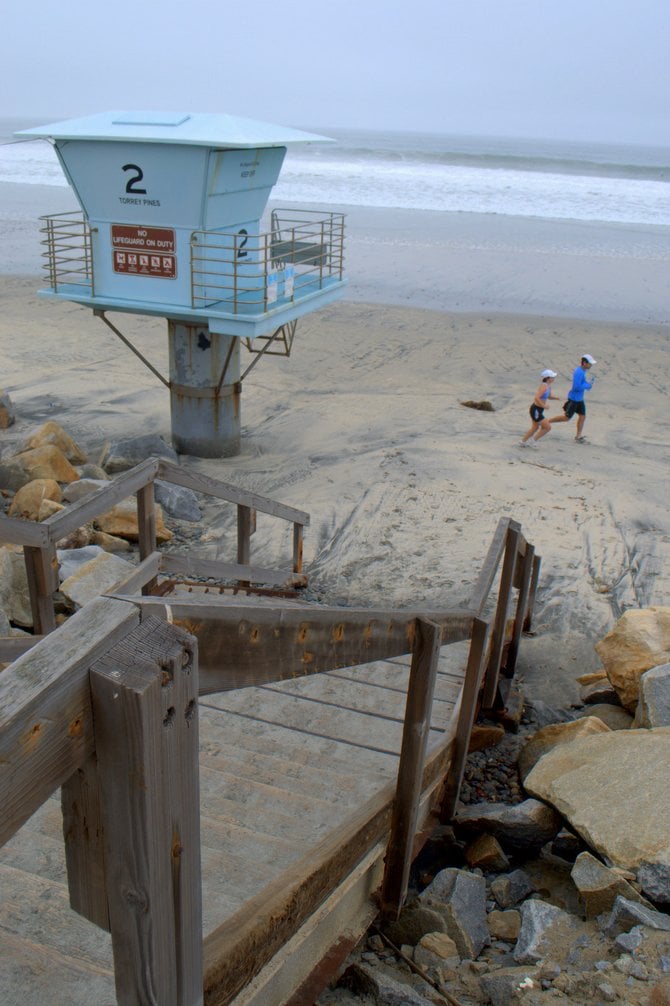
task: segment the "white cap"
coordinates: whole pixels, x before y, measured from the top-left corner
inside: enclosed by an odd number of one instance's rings
[[[545,369],[541,374],[542,379],[543,378],[554,378],[558,375],[553,370],[549,369]]]
[[[589,364],[594,365],[598,362],[590,355],[588,354],[583,354],[582,359],[586,360]]]

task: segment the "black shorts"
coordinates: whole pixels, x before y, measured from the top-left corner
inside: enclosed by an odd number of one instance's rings
[[[530,407],[529,412],[531,418],[533,422],[541,422],[544,418],[544,409],[539,408],[533,403]]]
[[[571,419],[575,414],[585,416],[586,412],[585,404],[583,401],[579,402],[568,399],[564,404],[563,410],[567,418]]]

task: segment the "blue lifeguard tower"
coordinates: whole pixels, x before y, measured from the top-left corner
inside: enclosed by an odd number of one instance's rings
[[[89,306],[170,389],[172,440],[178,452],[206,457],[233,456],[240,450],[240,397],[243,378],[263,353],[289,355],[298,318],[340,297],[344,286],[344,215],[301,209],[273,210],[263,230],[263,215],[290,143],[332,142],[328,138],[289,128],[223,114],[108,112],[21,131],[17,136],[50,140],[83,212],[45,217],[45,256],[50,286],[40,294]],[[109,311],[160,316],[168,320],[170,380],[159,373],[105,315]],[[242,374],[240,362],[240,342],[258,355]]]

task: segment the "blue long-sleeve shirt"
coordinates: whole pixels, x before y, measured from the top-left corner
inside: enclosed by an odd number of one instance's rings
[[[573,381],[572,386],[568,395],[568,399],[577,402],[582,402],[584,399],[584,392],[591,389],[592,385],[586,378],[586,370],[580,365],[575,370],[573,374]]]

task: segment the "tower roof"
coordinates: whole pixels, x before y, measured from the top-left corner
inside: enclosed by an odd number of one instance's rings
[[[294,143],[333,142],[331,138],[279,125],[222,113],[204,113],[137,111],[109,111],[84,117],[70,119],[16,132],[18,137],[43,138],[53,140],[73,140],[78,139],[180,144],[232,148],[250,148],[283,146]]]

